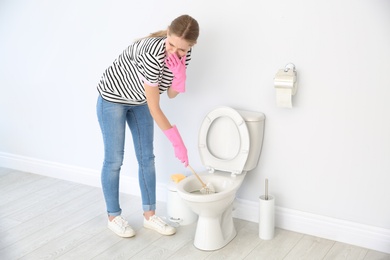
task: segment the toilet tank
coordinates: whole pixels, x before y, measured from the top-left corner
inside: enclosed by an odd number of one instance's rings
[[[265,115],[261,112],[257,112],[241,110],[237,110],[245,121],[248,129],[250,140],[250,146],[249,155],[246,163],[244,167],[244,171],[249,171],[255,168],[258,164],[262,148],[263,139],[264,133]]]

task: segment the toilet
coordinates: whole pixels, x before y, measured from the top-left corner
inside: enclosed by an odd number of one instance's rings
[[[194,241],[194,246],[200,250],[211,251],[220,249],[229,243],[236,235],[232,214],[233,204],[236,194],[248,172],[257,166],[260,156],[263,139],[265,115],[260,112],[238,110],[228,107],[218,107],[207,114],[202,123],[199,133],[198,147],[202,163],[208,171],[198,173],[205,183],[209,183],[215,188],[215,193],[209,194],[203,194],[199,192],[202,187],[198,179],[192,175],[179,182],[177,189],[178,194],[187,204],[191,210],[197,214],[198,218]]]

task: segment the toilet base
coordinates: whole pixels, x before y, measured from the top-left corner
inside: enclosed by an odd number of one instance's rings
[[[199,216],[195,235],[194,242],[195,247],[201,250],[208,251],[212,251],[217,250],[223,247],[233,240],[237,233],[233,221],[232,214],[232,210],[233,204],[227,208],[227,210],[220,216],[212,216],[214,217],[206,216]]]

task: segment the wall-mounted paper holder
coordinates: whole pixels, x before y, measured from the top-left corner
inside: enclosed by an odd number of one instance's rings
[[[292,89],[292,95],[296,95],[295,94],[297,90],[297,74],[295,66],[293,63],[288,63],[285,67],[284,69],[279,70],[275,76],[274,80],[274,84],[275,88],[283,88]]]
[[[288,63],[284,69],[279,69],[274,78],[274,85],[276,92],[276,102],[278,107],[288,108],[292,108],[292,96],[296,95],[297,87],[297,73],[295,69],[295,65],[292,63]]]

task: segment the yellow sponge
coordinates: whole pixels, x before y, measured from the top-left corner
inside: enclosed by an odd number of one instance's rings
[[[186,178],[186,176],[182,174],[178,173],[180,174],[175,174],[171,175],[171,179],[176,183],[178,183],[185,178]]]

